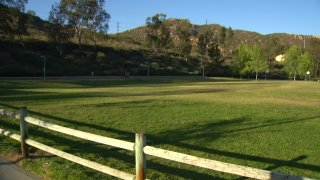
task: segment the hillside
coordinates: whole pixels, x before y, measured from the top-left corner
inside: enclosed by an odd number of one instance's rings
[[[241,43],[246,43],[250,44],[257,43],[262,45],[266,45],[268,40],[278,39],[280,44],[286,46],[298,45],[302,47],[304,42],[304,37],[306,41],[306,48],[308,45],[308,41],[316,41],[320,43],[320,37],[316,36],[308,36],[293,34],[279,33],[264,35],[255,32],[244,30],[233,30],[234,35],[233,36],[232,45],[229,49],[234,49]],[[145,34],[147,26],[137,27],[137,28],[120,33],[117,36],[124,38],[125,37],[139,44],[143,44],[145,40],[146,34]],[[210,30],[216,33],[224,26],[217,24],[209,24],[207,25],[193,25],[193,30],[192,28],[193,33],[192,40],[196,43],[198,35]],[[179,19],[168,19],[171,31],[172,31],[173,39],[176,40],[177,38],[176,32],[174,30],[177,23],[174,23]],[[197,44],[193,43],[193,48],[196,49],[196,45]]]
[[[150,64],[150,75],[201,75],[201,63],[198,56],[196,44],[198,35],[206,31],[211,30],[217,33],[222,26],[217,24],[207,25],[192,25],[192,42],[193,46],[191,55],[187,60],[179,56],[176,52],[175,47],[170,48],[163,54],[154,54],[148,47],[145,42],[145,37],[146,27],[144,26],[120,33],[107,36],[99,33],[96,51],[90,38],[90,31],[85,31],[83,40],[84,46],[80,51],[74,39],[63,45],[63,51],[62,55],[58,54],[54,44],[48,40],[45,28],[49,23],[35,16],[24,14],[27,18],[27,34],[23,38],[26,48],[21,47],[18,41],[11,38],[1,38],[0,43],[0,62],[2,65],[0,68],[0,76],[41,76],[43,73],[43,57],[46,56],[46,62],[47,74],[51,76],[82,75],[91,75],[93,71],[95,75],[122,75],[126,72],[130,72],[131,75],[147,75],[148,61]],[[206,73],[209,76],[233,76],[230,67],[236,47],[241,43],[245,43],[250,44],[257,43],[263,47],[266,51],[272,46],[272,42],[276,41],[279,47],[278,54],[274,53],[268,56],[271,64],[275,56],[279,54],[283,54],[290,46],[294,45],[303,46],[304,38],[306,42],[306,50],[312,44],[319,48],[320,43],[320,39],[312,36],[293,35],[281,33],[277,34],[263,35],[253,32],[242,30],[233,30],[233,35],[232,42],[227,46],[221,48],[225,61],[221,66],[217,67],[212,66],[207,68]],[[171,35],[174,44],[178,39],[175,31],[178,19],[168,19],[167,22],[170,26]],[[276,78],[284,78],[283,73],[276,69],[277,73],[270,75]]]

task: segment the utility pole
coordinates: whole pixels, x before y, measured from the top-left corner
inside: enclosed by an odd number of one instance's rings
[[[206,20],[206,26],[207,24],[207,18]]]
[[[120,22],[117,22],[117,33],[119,33],[119,30]]]
[[[45,56],[41,56],[43,59],[43,80],[46,80],[46,57]]]
[[[305,48],[305,44],[306,46],[305,42],[306,44],[305,39],[305,35],[304,38],[304,50]]]
[[[148,59],[148,79],[150,76],[150,61]]]

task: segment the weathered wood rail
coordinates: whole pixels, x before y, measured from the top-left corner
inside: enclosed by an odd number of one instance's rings
[[[21,151],[24,158],[28,157],[28,145],[32,146],[44,151],[90,168],[122,179],[133,179],[142,180],[146,179],[146,155],[149,155],[186,164],[231,174],[257,179],[273,179],[304,180],[309,180],[310,178],[295,176],[264,170],[238,165],[207,159],[154,147],[150,146],[146,146],[146,136],[142,133],[136,133],[135,138],[135,143],[93,134],[53,124],[28,116],[27,115],[27,109],[23,106],[20,110],[20,113],[11,112],[6,110],[0,109],[0,115],[11,117],[20,120],[20,131],[21,135],[15,134],[0,128],[0,134],[4,135],[21,142]],[[62,151],[32,140],[28,138],[28,124],[31,124],[72,136],[99,143],[135,152],[136,166],[136,176],[107,166],[91,161],[79,157]]]

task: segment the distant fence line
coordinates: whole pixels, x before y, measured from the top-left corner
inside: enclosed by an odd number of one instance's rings
[[[126,76],[122,75],[124,76],[46,76],[45,80],[55,80],[59,81],[68,80],[114,80],[131,79],[136,80],[155,79],[202,79],[207,77],[197,76]],[[42,77],[0,77],[0,80],[44,80],[44,78]]]
[[[0,115],[11,117],[20,120],[20,135],[5,130],[0,128],[0,134],[4,135],[21,142],[21,149],[22,155],[25,159],[29,156],[28,145],[32,146],[44,151],[90,168],[122,179],[131,179],[142,180],[146,179],[146,172],[147,168],[146,163],[146,155],[149,155],[186,164],[222,172],[256,179],[272,179],[309,180],[310,178],[295,176],[264,170],[238,165],[202,158],[190,155],[167,150],[162,149],[146,145],[146,136],[142,133],[135,133],[135,143],[112,138],[102,136],[65,127],[50,123],[28,116],[26,107],[21,107],[19,113],[8,111],[0,108]],[[76,156],[51,147],[35,141],[28,138],[28,124],[31,124],[72,136],[95,142],[135,152],[135,162],[136,174],[134,175],[88,160]]]

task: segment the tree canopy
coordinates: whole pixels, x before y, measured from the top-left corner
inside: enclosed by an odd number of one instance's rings
[[[170,31],[169,27],[168,26],[165,21],[166,21],[166,15],[161,13],[160,13],[150,17],[148,17],[146,21],[147,28],[146,35],[146,39],[148,43],[153,49],[156,53],[163,53],[163,50],[168,47],[169,44],[171,44]]]

